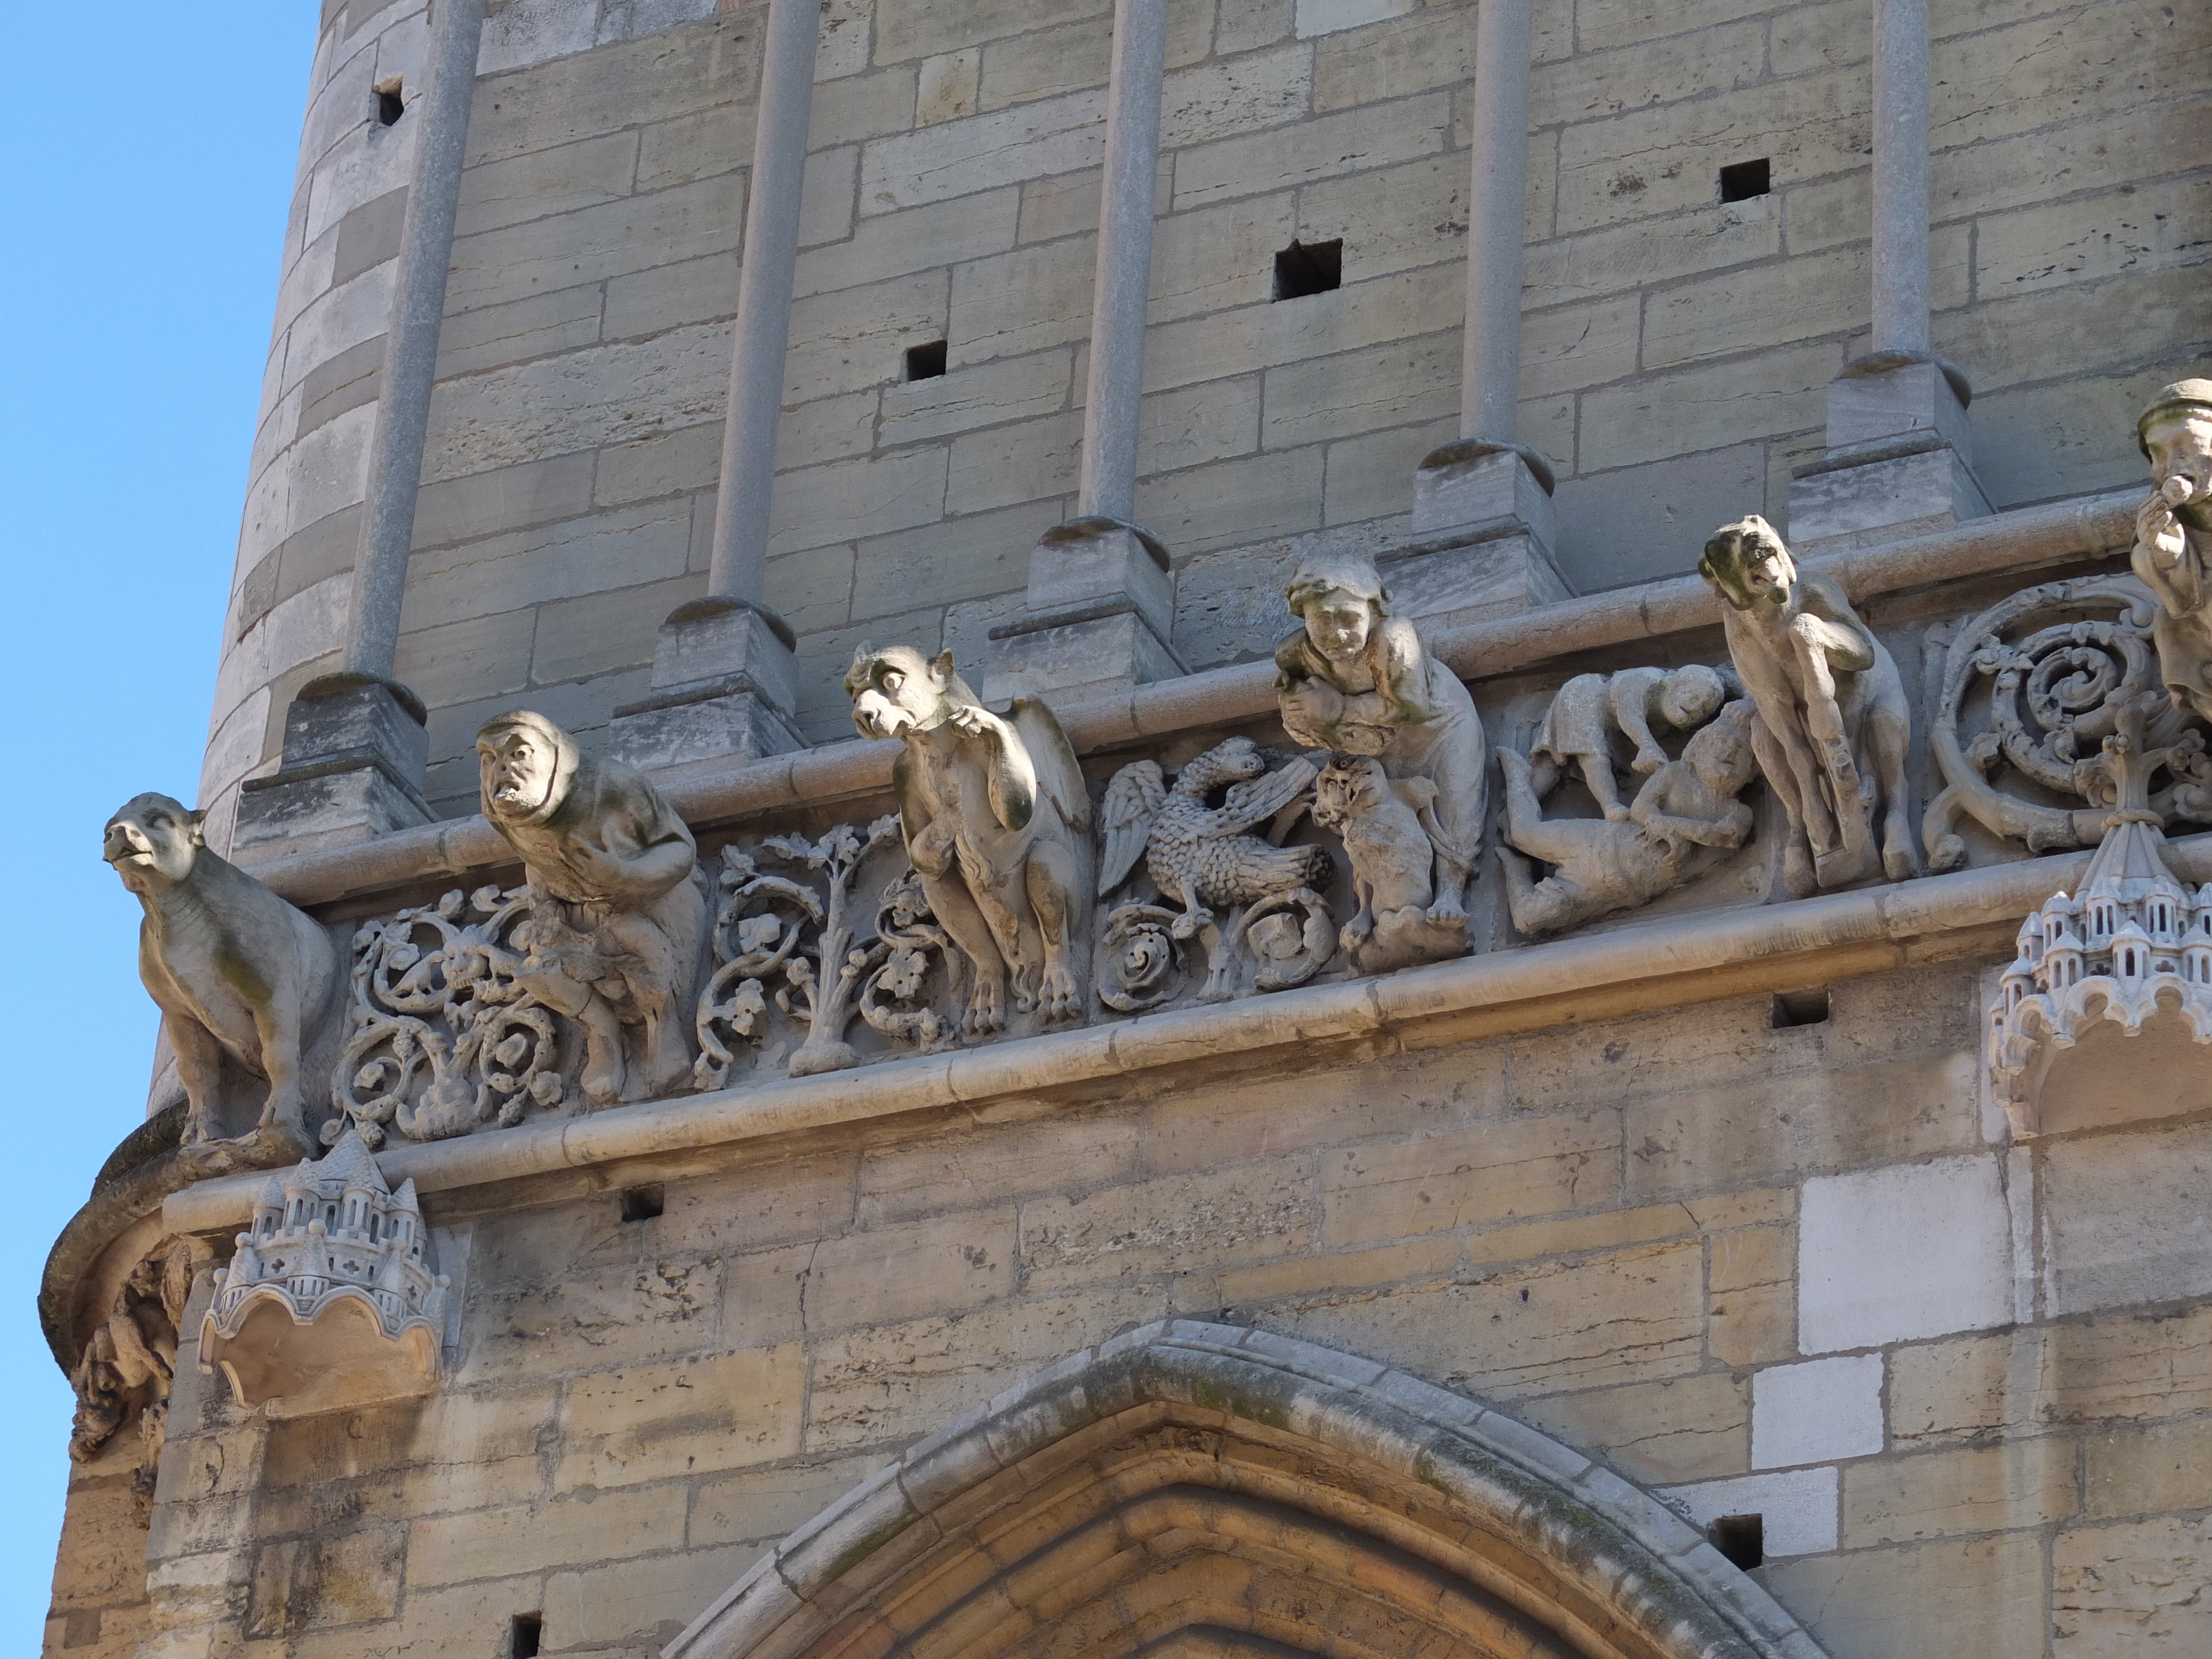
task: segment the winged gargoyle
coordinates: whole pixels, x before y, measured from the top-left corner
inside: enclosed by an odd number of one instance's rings
[[[1170,788],[1157,762],[1142,761],[1121,769],[1108,787],[1103,805],[1105,845],[1099,892],[1109,893],[1127,878],[1141,856],[1163,896],[1184,907],[1170,930],[1178,939],[1188,939],[1214,920],[1212,907],[1240,907],[1285,890],[1316,886],[1328,877],[1331,863],[1326,849],[1314,846],[1279,847],[1250,832],[1295,802],[1312,784],[1318,769],[1309,759],[1295,758],[1271,774],[1255,741],[1237,736],[1187,762]],[[1216,808],[1208,801],[1226,785],[1224,803]]]

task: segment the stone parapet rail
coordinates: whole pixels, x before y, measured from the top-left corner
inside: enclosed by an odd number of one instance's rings
[[[1853,599],[2112,553],[2130,545],[2140,493],[2130,490],[1997,514],[1934,534],[1809,556],[1807,566],[1836,578]],[[1524,614],[1436,631],[1434,652],[1462,678],[1478,682],[1614,647],[1717,626],[1717,601],[1701,579],[1692,575],[1580,598]],[[835,805],[888,790],[897,744],[854,740],[743,765],[660,774],[656,780],[672,806],[694,826],[726,823],[781,810]],[[293,902],[309,906],[514,863],[513,852],[479,815],[252,866],[257,877]],[[1106,751],[1179,733],[1268,716],[1275,711],[1273,662],[1254,662],[1199,672],[1055,710],[1079,755]]]
[[[1605,933],[1463,958],[1391,975],[1313,987],[944,1054],[887,1061],[858,1071],[775,1082],[387,1150],[379,1158],[388,1181],[411,1178],[426,1195],[654,1158],[731,1162],[760,1156],[765,1142],[918,1114],[979,1109],[1016,1099],[1080,1096],[1102,1085],[1138,1085],[1212,1066],[1245,1065],[1295,1048],[1304,1056],[1362,1047],[1385,1054],[1863,975],[1929,961],[2002,952],[2025,915],[2082,878],[2093,854],[2084,851],[1778,904],[1651,921]],[[162,1228],[174,1233],[220,1233],[247,1219],[265,1174],[207,1181],[166,1199]],[[2173,842],[2168,863],[2183,880],[2212,881],[2212,833]]]

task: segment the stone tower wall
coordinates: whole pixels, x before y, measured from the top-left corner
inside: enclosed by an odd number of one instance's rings
[[[398,672],[431,705],[431,799],[465,813],[475,787],[463,757],[477,723],[523,697],[586,737],[643,688],[658,620],[703,586],[760,46],[760,7],[514,0],[488,16]],[[848,731],[836,678],[860,639],[943,642],[971,663],[1019,596],[1035,538],[1071,509],[1089,319],[1109,27],[1103,0],[1041,9],[999,0],[836,0],[823,14],[767,597],[799,629],[802,726],[817,742]],[[1172,9],[1138,509],[1179,562],[1176,648],[1191,668],[1261,653],[1282,624],[1273,574],[1287,545],[1404,536],[1415,462],[1455,432],[1465,263],[1466,103],[1474,7],[1395,0],[1180,0]],[[1753,509],[1785,520],[1790,465],[1820,451],[1824,387],[1867,344],[1869,78],[1864,0],[1793,5],[1538,0],[1533,76],[1521,435],[1558,465],[1562,574],[1583,592],[1687,569],[1711,526]],[[2203,264],[2212,21],[2199,8],[2025,0],[1934,0],[1934,343],[1972,376],[1982,480],[2000,507],[2131,482],[2128,423],[2145,392],[2203,362],[2212,325]],[[410,132],[374,123],[373,86],[414,70],[423,47],[420,6],[326,3],[201,797],[225,824],[240,778],[274,768],[291,690],[331,665],[341,639]],[[1272,304],[1273,255],[1292,241],[1344,240],[1341,290]],[[1718,205],[1722,166],[1767,158],[1771,193]],[[904,349],[941,338],[951,372],[905,383]]]

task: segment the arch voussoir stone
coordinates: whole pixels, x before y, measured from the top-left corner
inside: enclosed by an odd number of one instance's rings
[[[1243,1327],[1176,1319],[1146,1326],[1061,1360],[925,1438],[787,1539],[665,1649],[665,1659],[1142,1659],[1150,1655],[1291,1656],[1335,1659],[1388,1650],[1377,1631],[1418,1632],[1424,1655],[1585,1655],[1607,1659],[1823,1659],[1796,1620],[1687,1524],[1617,1474],[1495,1409],[1360,1357]]]

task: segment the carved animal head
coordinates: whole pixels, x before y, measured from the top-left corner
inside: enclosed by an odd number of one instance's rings
[[[1726,701],[1726,687],[1718,672],[1707,665],[1692,664],[1678,669],[1668,675],[1661,690],[1661,710],[1667,721],[1679,730],[1692,730],[1711,719]]]
[[[1215,788],[1258,777],[1266,770],[1267,763],[1254,739],[1237,736],[1222,743],[1187,762],[1177,776],[1175,787],[1177,792],[1203,799]]]
[[[1309,640],[1326,658],[1341,662],[1363,652],[1377,623],[1388,614],[1388,593],[1371,562],[1356,554],[1318,557],[1301,563],[1287,585],[1285,595],[1288,609],[1304,623]]]
[[[190,810],[166,794],[149,792],[132,798],[112,815],[105,826],[103,858],[114,867],[128,890],[142,895],[185,881],[204,842],[203,812]]]
[[[1761,603],[1780,607],[1787,604],[1797,575],[1793,558],[1778,532],[1763,517],[1754,514],[1720,528],[1707,543],[1698,569],[1705,580],[1734,609],[1745,611]]]
[[[512,823],[535,823],[550,817],[564,800],[580,761],[574,738],[546,717],[530,711],[514,711],[487,722],[480,730],[475,744],[479,757],[481,807],[488,818]]]
[[[878,649],[862,643],[843,682],[852,701],[854,725],[863,738],[897,738],[927,732],[942,724],[953,706],[979,706],[979,700],[957,674],[951,652],[945,651],[931,659],[912,647],[899,646]]]
[[[1318,824],[1341,831],[1349,822],[1370,813],[1384,804],[1389,794],[1389,781],[1379,761],[1372,757],[1338,752],[1316,778],[1313,817]]]
[[[2180,381],[2163,388],[2138,420],[2139,445],[2151,465],[2153,479],[2181,519],[2197,529],[2212,529],[2212,380],[2200,379]]]
[[[1683,761],[1705,785],[1721,797],[1734,797],[1747,786],[1757,772],[1756,753],[1750,735],[1755,706],[1748,698],[1741,698],[1728,705],[1717,718],[1697,732],[1684,747]]]

